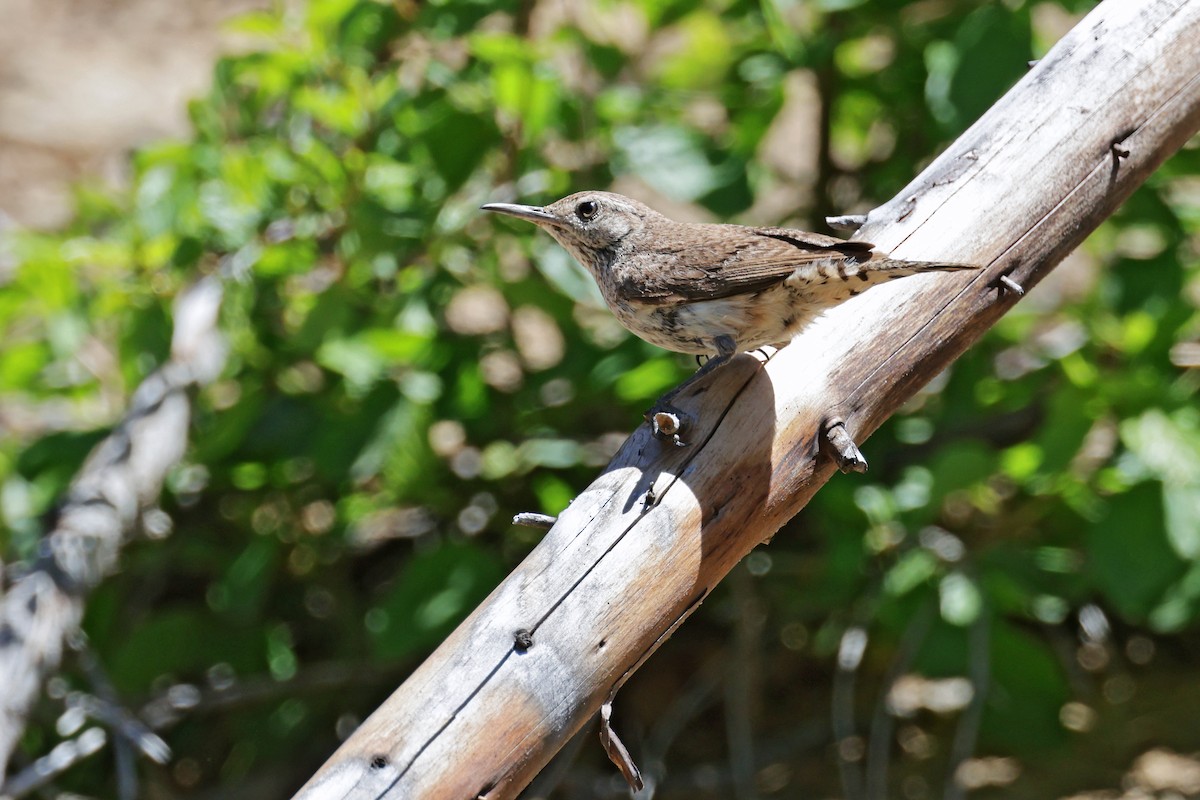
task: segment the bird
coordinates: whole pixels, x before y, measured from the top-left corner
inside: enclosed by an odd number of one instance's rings
[[[710,357],[689,380],[664,395],[647,414],[656,435],[682,444],[677,432],[659,425],[660,412],[681,415],[669,402],[683,389],[729,361],[734,355],[766,346],[784,347],[823,312],[883,282],[923,272],[974,269],[972,265],[935,261],[898,260],[866,243],[788,228],[674,221],[636,200],[610,192],[585,190],[544,206],[487,202],[480,209],[535,223],[562,246],[593,276],[610,310],[624,327],[645,341],[671,351]]]

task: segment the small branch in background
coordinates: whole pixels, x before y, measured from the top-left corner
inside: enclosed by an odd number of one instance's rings
[[[910,621],[899,644],[898,650],[883,682],[871,724],[866,763],[866,797],[870,800],[885,800],[888,796],[887,786],[894,718],[888,706],[888,697],[897,680],[908,671],[931,627],[935,616],[933,602],[926,602]]]
[[[731,575],[731,586],[737,621],[734,627],[733,654],[729,660],[725,677],[725,716],[731,768],[734,781],[734,796],[740,800],[756,800],[755,774],[756,770],[753,737],[754,698],[758,696],[758,684],[763,617],[761,603],[755,594],[754,580],[744,565]]]
[[[132,746],[140,754],[159,764],[167,764],[171,756],[171,749],[164,740],[152,731],[148,725],[137,718],[124,707],[106,699],[84,693],[74,693],[68,702],[74,704],[88,717],[102,723],[114,734],[116,739]]]
[[[85,730],[75,738],[64,741],[53,748],[50,753],[39,758],[32,764],[7,780],[0,788],[0,795],[7,799],[22,797],[46,785],[79,762],[99,751],[107,741],[107,736],[103,728],[93,727]]]
[[[66,697],[67,709],[59,718],[60,733],[65,724],[82,724],[87,717],[103,723],[112,735],[118,798],[122,800],[135,800],[139,795],[136,761],[138,753],[161,765],[169,762],[172,753],[166,742],[121,704],[116,690],[88,643],[84,634],[78,631],[67,639],[71,648],[77,652],[77,660],[91,684],[94,694],[74,691]],[[70,723],[68,717],[75,717],[78,723]]]
[[[36,560],[20,572],[0,603],[0,685],[6,688],[0,699],[0,780],[19,739],[44,677],[59,667],[66,639],[78,632],[87,593],[116,569],[121,548],[137,529],[144,510],[155,506],[168,471],[180,461],[186,448],[191,408],[188,389],[213,381],[223,368],[227,348],[216,326],[222,295],[221,282],[209,277],[179,295],[174,309],[175,325],[170,360],[140,383],[121,422],[89,455],[67,491],[54,529],[42,540]]]
[[[114,756],[116,769],[117,797],[121,800],[135,800],[138,796],[138,783],[135,752],[128,739],[119,736],[113,741]]]
[[[959,778],[959,772],[963,765],[974,753],[982,720],[990,676],[990,609],[984,604],[970,628],[968,634],[968,674],[973,690],[971,700],[960,718],[951,748],[943,797],[947,800],[960,800],[966,796],[966,787]]]
[[[256,677],[244,680],[230,678],[221,685],[204,687],[188,683],[177,683],[141,707],[139,715],[153,731],[163,731],[176,725],[187,715],[198,715],[242,708],[312,693],[341,691],[351,688],[383,684],[411,671],[411,663],[401,661],[390,664],[369,665],[361,663],[338,662],[310,665],[288,680],[280,681],[270,677]]]
[[[404,663],[365,666],[361,663],[336,663],[312,665],[285,682],[271,678],[253,678],[217,687],[201,687],[186,683],[175,684],[141,707],[137,714],[97,696],[81,692],[70,693],[65,699],[67,707],[57,723],[60,735],[70,736],[81,729],[88,718],[97,720],[114,732],[114,751],[124,743],[125,750],[131,754],[136,750],[157,763],[168,763],[170,749],[156,732],[172,728],[188,715],[195,716],[275,702],[282,698],[386,683],[405,673],[411,665]],[[0,787],[0,798],[6,800],[23,796],[46,785],[84,758],[101,749],[110,739],[104,729],[92,727],[74,739],[58,745],[53,752],[20,771]],[[95,684],[96,675],[85,663],[84,670]]]
[[[862,768],[859,764],[863,755],[863,741],[855,732],[855,719],[854,698],[856,674],[866,650],[868,636],[866,630],[858,625],[846,630],[841,639],[837,655],[837,668],[833,679],[832,700],[832,724],[839,770],[846,800],[860,800],[864,797]]]
[[[672,703],[656,720],[646,739],[644,748],[648,774],[647,783],[652,787],[662,780],[667,752],[674,741],[702,711],[715,702],[722,679],[726,661],[724,653],[718,653],[707,661],[692,677],[686,686],[676,694]]]

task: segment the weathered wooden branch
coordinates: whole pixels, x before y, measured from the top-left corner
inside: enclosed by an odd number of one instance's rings
[[[26,717],[38,694],[43,677],[58,667],[66,637],[77,632],[83,613],[86,594],[115,569],[122,544],[146,521],[148,512],[153,512],[168,470],[175,466],[187,448],[191,401],[186,390],[211,380],[220,373],[225,359],[225,346],[215,327],[223,289],[215,278],[208,278],[179,297],[170,360],[140,383],[130,402],[130,410],[110,435],[95,446],[69,488],[53,531],[42,540],[38,557],[0,598],[0,795],[20,789],[4,784],[7,763],[25,726]],[[164,516],[161,512],[148,514],[152,521]]]
[[[765,364],[754,355],[741,355],[717,377],[675,402],[699,420],[686,449],[653,441],[645,425],[633,434],[605,472],[572,503],[538,547],[396,692],[347,740],[299,793],[301,798],[512,798],[630,674],[663,642],[743,556],[770,537],[809,500],[835,469],[831,451],[820,439],[833,426],[860,443],[917,390],[945,368],[1019,299],[1020,291],[1036,283],[1200,127],[1200,3],[1183,0],[1106,1],[1064,38],[1026,77],[895,199],[870,214],[859,235],[902,257],[978,263],[982,271],[914,277],[875,289],[834,311]],[[852,470],[860,458],[843,442],[830,445]]]

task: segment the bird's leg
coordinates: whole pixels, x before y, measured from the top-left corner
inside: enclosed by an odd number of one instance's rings
[[[711,358],[685,381],[659,398],[653,406],[645,413],[644,418],[651,424],[654,436],[661,440],[670,440],[677,446],[685,446],[686,442],[680,438],[688,422],[687,416],[670,402],[681,392],[729,361],[739,351],[732,336],[723,333],[714,338],[713,343],[717,350],[717,354]]]

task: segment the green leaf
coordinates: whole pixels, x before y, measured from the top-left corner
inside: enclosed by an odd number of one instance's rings
[[[631,369],[622,372],[615,382],[615,392],[620,399],[626,402],[651,400],[658,397],[679,381],[680,371],[673,357],[666,356],[646,360]]]
[[[904,554],[900,559],[887,573],[884,579],[884,590],[893,597],[903,596],[926,582],[936,574],[938,567],[937,559],[925,549],[913,549]]]
[[[1032,39],[1028,11],[1024,8],[1017,10],[998,4],[987,4],[974,11],[958,29],[954,38],[954,45],[958,58],[946,97],[954,110],[953,127],[961,128],[974,121],[1027,72],[1029,60],[1032,56]]]
[[[1126,420],[1120,427],[1122,440],[1148,472],[1162,482],[1164,514],[1164,523],[1169,541],[1180,557],[1192,560],[1200,559],[1200,416],[1193,407],[1168,415],[1158,409],[1150,409],[1137,418]]]
[[[501,564],[488,552],[470,544],[442,543],[432,550],[415,555],[407,564],[390,590],[379,601],[377,609],[383,613],[383,621],[370,630],[374,653],[380,658],[394,659],[430,648],[439,641],[491,590],[504,574]]]
[[[575,496],[575,492],[571,486],[563,480],[547,473],[541,473],[534,476],[532,483],[535,493],[538,498],[541,512],[556,516],[568,506]]]
[[[619,168],[636,174],[648,184],[678,200],[695,200],[727,182],[727,178],[709,161],[698,136],[684,126],[665,124],[643,127],[622,127],[615,130],[613,136],[617,151]]]
[[[676,38],[676,45],[672,52],[657,63],[655,69],[656,77],[666,87],[678,90],[696,90],[718,84],[730,68],[735,51],[731,42],[729,29],[716,14],[706,10],[699,10],[688,15],[675,24],[672,32]]]
[[[942,618],[953,625],[967,626],[975,622],[982,609],[982,596],[979,588],[972,579],[960,572],[953,572],[943,577],[939,584],[939,603]]]
[[[1000,748],[1013,752],[1031,756],[1063,742],[1067,734],[1059,720],[1060,709],[1071,695],[1059,660],[1045,642],[997,619],[992,624],[990,648],[990,684],[986,689],[987,693],[980,747],[991,749]],[[981,654],[970,652],[968,658],[978,658]]]
[[[1096,521],[1087,537],[1089,572],[1096,584],[1118,611],[1132,621],[1144,620],[1163,595],[1169,585],[1183,574],[1185,566],[1166,537],[1161,485],[1156,482],[1146,482],[1123,494],[1110,498],[1102,518]]]
[[[411,165],[400,163],[387,157],[368,156],[363,182],[363,187],[368,196],[380,203],[383,207],[393,211],[403,211],[414,203],[414,192],[418,179],[418,172]]]
[[[201,676],[205,670],[215,663],[225,662],[246,673],[252,673],[263,668],[266,655],[254,628],[243,628],[219,622],[206,608],[181,608],[155,611],[149,618],[141,619],[125,633],[109,644],[106,668],[117,687],[126,692],[139,693],[148,691],[153,681],[167,674]]]
[[[355,396],[362,396],[381,378],[386,367],[386,360],[381,352],[368,341],[362,338],[336,339],[325,342],[316,352],[316,361],[326,368],[345,377],[348,391]]]

